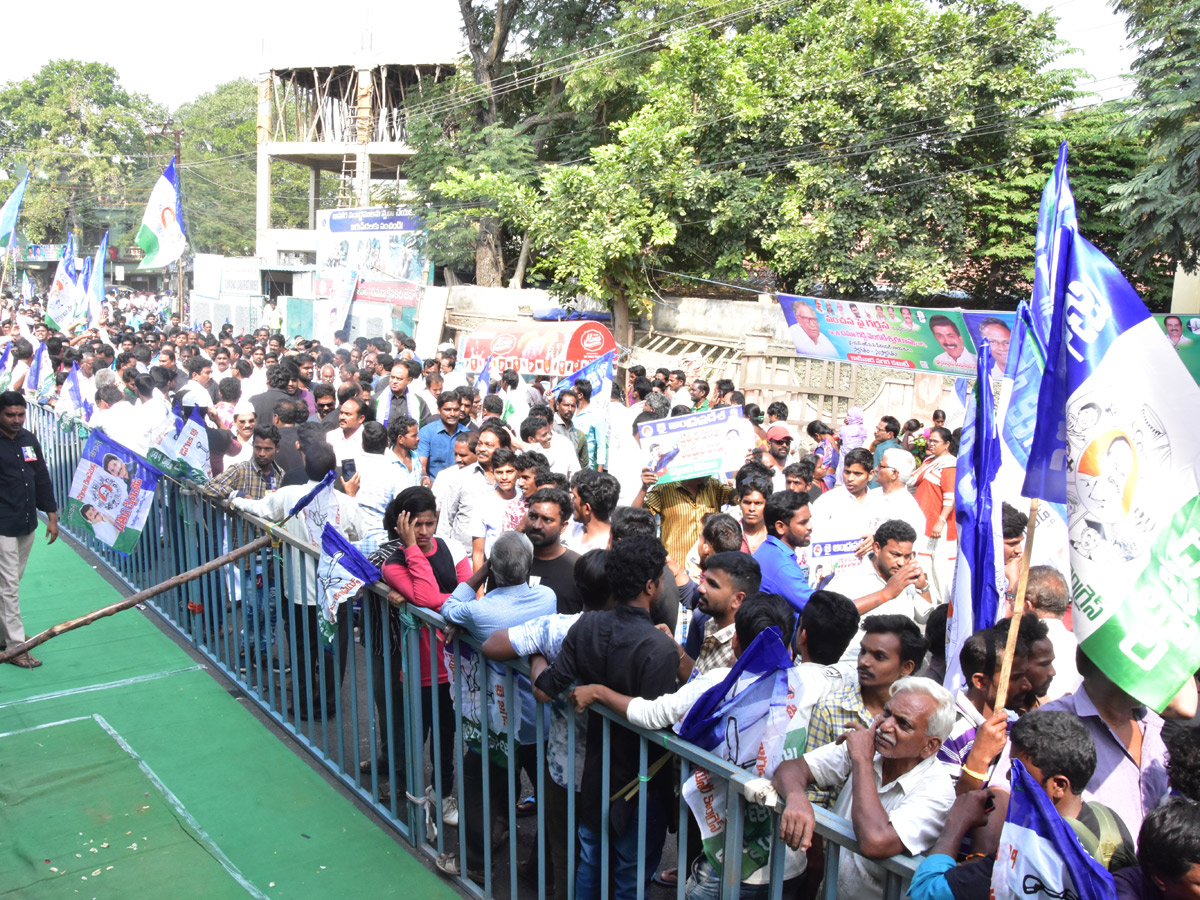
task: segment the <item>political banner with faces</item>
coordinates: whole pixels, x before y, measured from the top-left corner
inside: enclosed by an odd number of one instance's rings
[[[753,433],[740,407],[731,407],[642,423],[638,432],[642,451],[646,454],[646,466],[656,473],[660,484],[712,476],[722,477],[740,468],[753,444]]]
[[[65,525],[75,533],[91,534],[101,543],[122,554],[129,554],[136,545],[151,509],[158,480],[158,473],[131,451],[97,432],[91,432],[72,480],[66,506]]]

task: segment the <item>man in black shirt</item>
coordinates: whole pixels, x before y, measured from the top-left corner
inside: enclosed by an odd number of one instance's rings
[[[26,638],[21,618],[19,602],[19,584],[32,548],[37,524],[37,509],[47,513],[47,543],[53,543],[58,535],[58,509],[42,449],[36,437],[24,427],[26,415],[26,401],[18,391],[5,391],[0,394],[0,649],[23,642]],[[35,668],[43,664],[26,652],[8,661],[22,668]]]
[[[584,613],[567,635],[553,665],[546,667],[544,658],[534,657],[531,670],[540,700],[561,694],[573,683],[599,683],[626,695],[652,699],[675,690],[678,652],[674,642],[651,622],[650,610],[660,594],[667,552],[656,538],[640,536],[619,541],[609,552],[604,569],[616,604],[612,610]],[[615,887],[614,900],[633,900],[638,894],[637,872],[639,850],[644,853],[645,892],[660,860],[666,825],[666,804],[672,783],[660,773],[643,786],[647,793],[644,845],[639,848],[638,798],[615,800],[609,806],[610,868]],[[577,900],[595,900],[600,894],[600,880],[610,875],[601,869],[602,809],[609,803],[602,786],[603,752],[603,723],[599,715],[590,715],[580,803],[580,859],[576,875]],[[639,735],[614,724],[610,731],[610,793],[639,778]]]
[[[560,541],[563,526],[572,509],[572,499],[566,492],[543,487],[531,495],[525,519],[524,532],[534,546],[534,558],[530,574],[530,583],[547,585],[554,593],[557,600],[557,613],[562,614],[573,614],[583,611],[583,602],[574,579],[574,566],[580,555],[563,547]]]

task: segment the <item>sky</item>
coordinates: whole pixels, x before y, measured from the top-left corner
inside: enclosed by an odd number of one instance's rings
[[[339,4],[309,0],[250,2],[243,0],[210,0],[189,6],[187,12],[165,4],[152,7],[154,15],[122,14],[114,7],[76,0],[61,0],[55,7],[55,20],[71,22],[73,27],[46,30],[45,8],[24,2],[5,12],[6,33],[38,35],[37,40],[8,40],[0,60],[0,82],[18,81],[33,74],[52,57],[106,62],[117,69],[126,88],[146,95],[173,110],[222,83],[240,76],[253,78],[270,67],[353,63],[363,53],[376,60],[400,63],[453,61],[461,54],[462,40],[457,0],[397,0],[391,3],[364,3],[353,6],[364,11],[361,21],[335,15]],[[1126,73],[1135,55],[1126,48],[1123,25],[1103,0],[1020,0],[1025,6],[1039,11],[1050,7],[1060,19],[1059,36],[1083,52],[1066,58],[1063,64],[1088,70],[1096,82],[1079,85],[1107,100],[1129,93],[1120,76]]]

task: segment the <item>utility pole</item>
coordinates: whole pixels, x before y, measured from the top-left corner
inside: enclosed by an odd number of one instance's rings
[[[180,206],[182,210],[183,198],[183,188],[181,150],[181,137],[184,132],[182,128],[173,127],[173,122],[169,121],[156,131],[147,131],[148,151],[150,143],[150,138],[160,136],[165,137],[169,135],[174,138],[174,156],[176,163],[176,171],[179,183]],[[180,317],[181,322],[185,322],[184,295],[184,261],[182,253],[177,263],[178,269],[178,297],[176,309]],[[184,223],[180,222],[181,230]]]

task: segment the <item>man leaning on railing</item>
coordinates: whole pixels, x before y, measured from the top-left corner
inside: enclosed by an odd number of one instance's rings
[[[843,859],[839,871],[826,876],[838,878],[837,896],[865,900],[883,897],[883,871],[871,861],[907,853],[914,855],[927,851],[938,837],[956,794],[948,771],[935,755],[953,726],[955,715],[953,695],[929,678],[906,677],[896,681],[883,712],[867,729],[857,722],[833,743],[811,750],[799,759],[786,761],[777,768],[773,783],[787,804],[780,821],[781,837],[789,847],[807,850],[812,843],[816,816],[805,792],[810,785],[842,789],[832,812],[851,822],[862,854]]]

